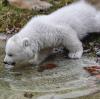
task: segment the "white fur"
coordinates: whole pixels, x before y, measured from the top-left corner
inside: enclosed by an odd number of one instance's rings
[[[35,57],[36,56],[35,60],[38,60],[38,57],[41,57],[41,55],[40,53],[42,49],[60,46],[61,45],[65,46],[69,51],[69,54],[68,54],[70,58],[81,58],[83,51],[83,49],[82,44],[80,40],[88,34],[86,33],[95,32],[99,32],[100,30],[100,13],[92,6],[88,4],[84,1],[80,1],[67,6],[66,6],[48,15],[44,15],[35,17],[31,19],[25,27],[17,34],[9,39],[6,46],[6,56],[4,60],[5,61],[10,62],[11,60],[15,61],[23,59],[23,60],[27,59],[28,60]],[[9,58],[7,54],[7,53],[11,52],[14,54],[20,54],[22,55],[20,55],[14,59],[13,58]],[[25,38],[29,39],[28,42],[29,44],[28,48],[23,48],[23,39],[25,39]],[[47,57],[47,56],[50,52],[50,51],[47,53],[42,53],[42,59],[42,60]],[[21,54],[22,53],[24,53],[24,55]],[[18,40],[15,40],[16,39]]]

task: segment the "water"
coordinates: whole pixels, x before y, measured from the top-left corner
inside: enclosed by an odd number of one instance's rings
[[[67,99],[71,98],[82,99],[99,99],[100,95],[99,93],[95,94],[93,93],[99,92],[100,88],[100,81],[98,80],[94,77],[89,75],[83,68],[83,67],[95,65],[100,65],[94,60],[96,60],[93,56],[92,58],[85,56],[83,56],[82,59],[76,60],[72,60],[64,58],[63,55],[58,55],[54,58],[56,59],[51,61],[57,65],[57,66],[59,66],[52,70],[46,70],[42,72],[38,72],[37,67],[29,65],[12,67],[12,66],[5,68],[4,63],[3,65],[4,51],[5,43],[8,36],[4,35],[1,34],[0,39],[0,99]]]

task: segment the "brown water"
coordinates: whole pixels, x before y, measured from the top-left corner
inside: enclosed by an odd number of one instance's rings
[[[19,66],[9,69],[5,68],[4,64],[3,63],[4,54],[5,40],[7,38],[6,35],[2,35],[1,33],[0,40],[0,99],[67,99],[71,98],[80,99],[100,99],[100,94],[95,92],[99,92],[100,88],[100,80],[98,80],[94,77],[89,75],[83,68],[83,67],[95,65],[99,65],[96,62],[94,57],[92,58],[85,56],[82,57],[82,59],[76,60],[72,60],[64,58],[62,55],[58,55],[54,58],[56,59],[51,61],[54,61],[52,62],[58,65],[59,66],[52,70],[46,70],[43,72],[39,72],[37,71],[37,67],[28,65],[24,66]]]

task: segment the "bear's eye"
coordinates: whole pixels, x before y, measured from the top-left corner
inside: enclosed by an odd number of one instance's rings
[[[14,55],[12,54],[8,54],[8,56],[12,57]]]

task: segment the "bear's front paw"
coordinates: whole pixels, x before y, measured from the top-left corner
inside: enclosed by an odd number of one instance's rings
[[[68,54],[69,58],[77,59],[81,58],[81,57],[83,53],[83,49],[82,51],[72,52],[71,52]]]

